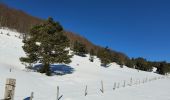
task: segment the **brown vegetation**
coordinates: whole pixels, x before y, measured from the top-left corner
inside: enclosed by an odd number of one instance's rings
[[[9,7],[5,5],[0,3],[0,27],[9,27],[7,28],[15,29],[20,32],[28,32],[29,30],[33,25],[41,23],[42,21],[41,19],[31,16],[27,14],[22,11],[10,8]]]

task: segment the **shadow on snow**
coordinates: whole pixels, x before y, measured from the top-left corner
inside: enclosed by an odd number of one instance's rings
[[[62,64],[51,64],[50,67],[50,69],[52,73],[52,75],[59,75],[72,74],[74,72],[74,68],[73,68],[70,66]],[[43,64],[36,64],[38,65],[34,65],[33,69],[34,71],[38,71],[42,68],[40,67],[43,67]]]

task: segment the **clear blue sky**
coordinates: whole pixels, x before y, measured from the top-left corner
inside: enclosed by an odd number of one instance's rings
[[[170,0],[0,0],[2,2],[6,4],[11,7],[19,9],[24,11],[31,15],[45,19],[51,16],[57,21],[58,21],[63,25],[65,29],[80,34],[85,37],[91,41],[95,44],[103,46],[108,46],[113,49],[117,51],[123,52],[130,57],[143,57],[153,61],[164,60],[170,62]]]

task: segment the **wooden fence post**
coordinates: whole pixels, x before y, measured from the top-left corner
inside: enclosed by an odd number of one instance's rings
[[[16,83],[16,79],[8,78],[6,81],[5,91],[4,100],[14,100],[15,87]]]
[[[130,82],[130,86],[132,86],[132,78],[131,76]]]
[[[136,85],[138,85],[138,80],[136,78]]]
[[[104,92],[104,90],[103,81],[101,81],[101,88],[100,90],[103,94]]]
[[[149,79],[149,83],[151,81],[150,77]]]
[[[85,96],[87,96],[87,86],[86,84],[85,92]]]
[[[143,83],[145,83],[145,79],[143,79]]]
[[[64,95],[59,96],[59,91],[60,93],[59,88],[59,86],[57,86],[57,100],[60,100],[63,96]]]
[[[124,87],[126,86],[126,81],[124,80],[123,88]]]
[[[31,92],[30,100],[33,100],[34,92]]]
[[[113,90],[117,89],[116,88],[116,83],[115,81]]]
[[[121,87],[120,86],[120,83],[118,83],[117,88]]]

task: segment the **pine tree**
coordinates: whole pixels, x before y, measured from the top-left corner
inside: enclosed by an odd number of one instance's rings
[[[85,56],[86,53],[87,55],[87,50],[85,45],[82,43],[78,41],[75,41],[74,44],[73,50],[75,54],[83,57]]]
[[[109,65],[112,61],[111,50],[107,47],[103,49],[101,49],[97,52],[99,53],[97,54],[101,61],[101,65],[105,67],[108,67],[108,63]]]
[[[94,60],[94,54],[95,56],[94,51],[92,48],[90,51],[90,58],[89,59],[92,63]]]
[[[127,67],[134,68],[134,63],[133,59],[130,59],[126,61],[125,64]]]
[[[170,64],[165,61],[164,62],[160,62],[158,66],[157,67],[157,72],[160,74],[165,75],[170,72]]]
[[[71,62],[70,58],[72,57],[69,54],[69,50],[67,50],[67,49],[69,45],[69,41],[67,37],[63,34],[63,29],[61,25],[57,22],[54,22],[52,18],[50,18],[42,24],[34,26],[30,31],[28,35],[23,41],[24,44],[23,49],[25,51],[26,55],[26,57],[21,57],[20,59],[21,61],[29,64],[39,62],[37,61],[41,61],[43,66],[40,70],[41,73],[46,73],[47,75],[51,75],[50,64],[55,63],[66,63],[66,64]]]
[[[150,63],[145,59],[141,57],[137,58],[134,60],[134,62],[136,67],[134,68],[139,69],[145,71],[151,71],[152,70],[152,66],[150,66]]]

